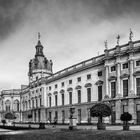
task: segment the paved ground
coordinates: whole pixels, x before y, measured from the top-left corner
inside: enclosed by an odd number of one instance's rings
[[[39,130],[34,130],[26,131],[28,130],[22,131],[17,131],[5,132],[1,132],[0,139],[1,140],[140,140],[140,130],[123,131],[117,130],[108,130],[104,131],[100,130],[101,131],[95,130],[83,130],[85,129],[71,130],[71,131],[67,129],[51,128],[52,129],[48,128],[47,129]]]
[[[30,130],[18,131],[14,131],[2,129],[0,129],[0,140],[140,140],[140,126],[130,126],[130,130],[132,131],[122,131],[122,126],[107,126],[107,128],[105,131],[101,130],[96,130],[96,126],[77,126],[77,130],[68,130],[68,125],[57,125],[56,127],[52,127],[52,125],[51,125],[48,126],[47,124],[46,129],[40,130]],[[33,127],[38,127],[38,125],[37,125]]]

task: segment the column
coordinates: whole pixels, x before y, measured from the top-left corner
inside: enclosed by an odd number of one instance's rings
[[[121,100],[117,100],[116,103],[115,109],[116,113],[116,123],[121,123],[120,117],[121,115]]]
[[[105,82],[106,90],[105,95],[108,95],[109,97],[109,84],[108,80],[109,74],[109,66],[105,66]]]
[[[121,94],[121,86],[120,73],[121,68],[120,63],[117,63],[117,90],[116,88],[117,92],[117,97],[123,96]]]
[[[134,91],[134,80],[133,76],[134,68],[134,62],[131,58],[129,65],[130,64],[129,72],[130,72],[129,86],[130,87],[129,90],[129,96],[133,96],[135,94]]]
[[[128,112],[132,115],[132,119],[131,123],[136,123],[136,115],[135,106],[134,99],[129,99],[128,104]]]

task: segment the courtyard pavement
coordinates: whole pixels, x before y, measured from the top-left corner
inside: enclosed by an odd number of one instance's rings
[[[140,126],[131,126],[130,129],[132,131],[120,131],[122,130],[122,126],[109,126],[108,125],[107,130],[96,130],[96,127],[94,126],[78,126],[76,130],[68,130],[68,126],[64,125],[66,126],[57,125],[56,127],[48,126],[47,125],[46,129],[25,130],[21,131],[22,130],[16,131],[12,131],[0,129],[0,140],[140,140]]]

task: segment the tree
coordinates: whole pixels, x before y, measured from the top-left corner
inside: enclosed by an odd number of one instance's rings
[[[132,115],[130,113],[126,112],[125,111],[122,115],[121,113],[120,119],[124,122],[123,129],[124,130],[129,130],[128,120],[129,121],[133,120],[132,119]]]
[[[6,122],[6,120],[4,119],[0,121],[4,124],[2,125],[5,126]]]
[[[109,104],[102,102],[100,103],[98,103],[93,106],[90,110],[90,113],[91,117],[98,117],[97,129],[105,129],[105,125],[103,125],[102,118],[105,117],[112,115],[111,114],[111,109],[110,104]]]

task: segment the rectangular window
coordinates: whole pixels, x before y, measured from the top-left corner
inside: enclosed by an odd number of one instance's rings
[[[115,98],[116,96],[116,82],[111,82],[111,98]]]
[[[129,96],[128,95],[128,80],[123,80],[123,97]]]
[[[34,108],[34,100],[32,100],[32,108]]]
[[[64,87],[64,82],[63,83],[62,81],[61,86]]]
[[[42,99],[40,97],[40,108],[42,105]]]
[[[88,74],[87,76],[87,80],[91,79],[91,74]]]
[[[72,104],[72,92],[69,92],[69,104]]]
[[[57,84],[56,83],[55,88],[57,88]]]
[[[137,60],[136,62],[136,66],[140,66],[140,60]]]
[[[98,86],[98,101],[101,101],[102,99],[102,86]]]
[[[59,112],[55,111],[55,116],[56,122],[58,119],[58,113]]]
[[[111,68],[111,72],[116,71],[116,66],[112,66]]]
[[[81,90],[77,90],[78,94],[78,103],[81,103]]]
[[[55,106],[57,106],[57,95],[55,95]]]
[[[102,76],[102,71],[99,71],[98,74],[98,76]]]
[[[78,109],[78,123],[81,123],[81,109]]]
[[[62,94],[62,105],[64,105],[64,94]]]
[[[49,107],[51,107],[51,97],[49,97]]]
[[[124,63],[123,65],[123,69],[127,69],[128,67],[128,63]]]
[[[65,123],[65,112],[66,111],[62,110],[62,123]]]
[[[78,77],[77,80],[79,82],[81,82],[81,77]]]
[[[38,107],[38,102],[36,98],[36,107]]]
[[[49,86],[49,90],[51,90],[51,86]]]
[[[51,112],[49,112],[49,120],[51,123],[52,117]]]
[[[136,85],[137,95],[140,96],[140,78],[136,78]]]
[[[72,80],[69,80],[69,84],[72,84]]]
[[[87,102],[91,102],[91,88],[87,88]]]

